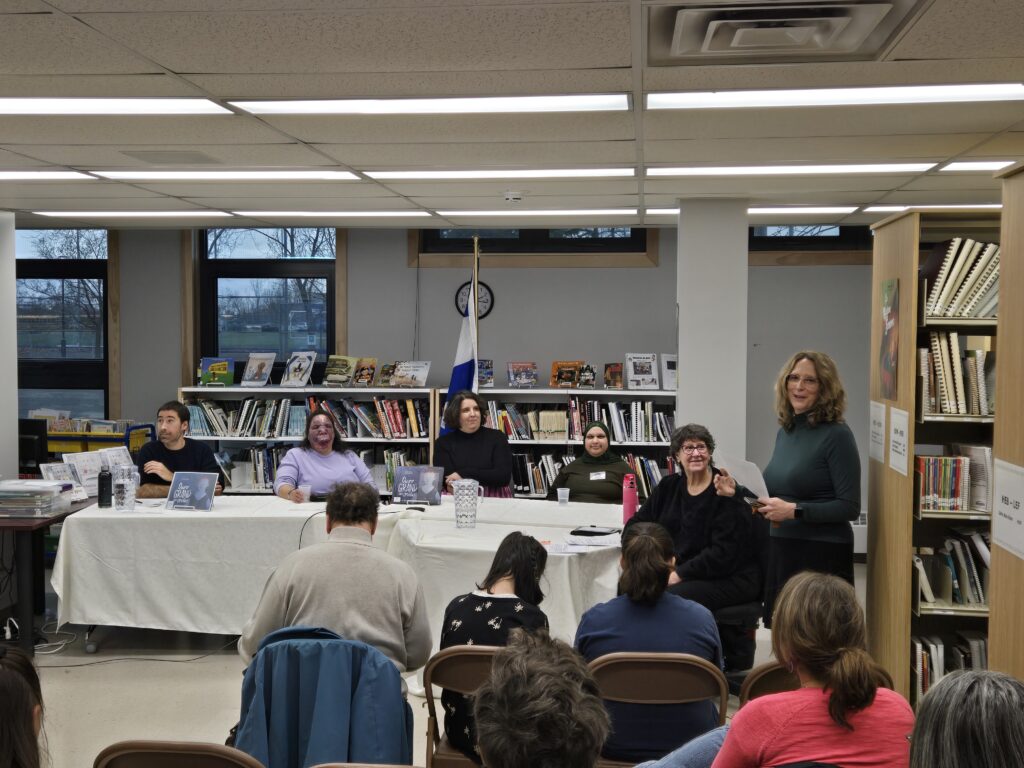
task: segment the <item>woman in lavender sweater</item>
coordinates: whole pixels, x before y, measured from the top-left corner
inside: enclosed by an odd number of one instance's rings
[[[279,464],[274,490],[278,496],[298,503],[305,500],[303,494],[298,490],[299,486],[309,485],[313,495],[325,495],[335,484],[347,482],[361,482],[375,487],[370,471],[353,451],[346,449],[335,429],[331,417],[324,410],[316,409],[309,413],[306,423],[306,435],[299,447],[290,449]]]

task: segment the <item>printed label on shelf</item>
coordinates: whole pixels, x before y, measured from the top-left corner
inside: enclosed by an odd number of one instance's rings
[[[992,541],[1007,550],[1024,560],[1024,468],[997,458],[994,462],[994,495],[995,509],[992,518]]]

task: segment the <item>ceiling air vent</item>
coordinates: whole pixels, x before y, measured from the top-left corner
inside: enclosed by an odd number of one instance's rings
[[[650,7],[649,65],[656,66],[771,63],[875,59],[882,47],[909,18],[912,11],[922,4],[917,0],[893,0],[885,2],[849,0],[845,2],[771,3],[716,2],[712,1],[700,4]]]

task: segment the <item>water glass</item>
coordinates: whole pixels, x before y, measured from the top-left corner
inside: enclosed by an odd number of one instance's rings
[[[569,499],[569,488],[558,488],[557,491],[558,505],[568,505]]]
[[[118,511],[133,511],[135,506],[138,473],[134,467],[129,465],[112,467],[113,485],[113,498],[114,508]]]

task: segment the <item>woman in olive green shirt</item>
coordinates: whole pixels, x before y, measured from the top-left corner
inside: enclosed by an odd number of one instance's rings
[[[621,457],[609,451],[610,444],[609,431],[606,425],[598,420],[588,424],[584,433],[584,454],[561,469],[551,486],[548,499],[556,499],[558,488],[568,488],[570,501],[598,503],[622,503],[623,476],[633,471]]]

